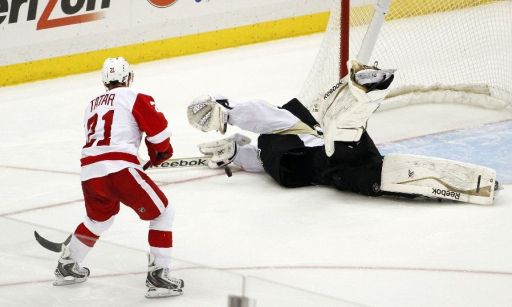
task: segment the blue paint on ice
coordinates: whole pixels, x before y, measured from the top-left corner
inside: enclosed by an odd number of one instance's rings
[[[497,170],[497,179],[503,183],[512,183],[512,121],[507,121],[498,123],[489,124],[479,127],[436,134],[419,137],[411,139],[378,145],[383,154],[398,153],[424,155],[455,160],[463,162],[467,162],[489,167]]]

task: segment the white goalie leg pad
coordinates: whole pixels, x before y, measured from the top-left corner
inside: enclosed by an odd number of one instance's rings
[[[187,115],[190,125],[204,132],[213,131],[218,131],[224,134],[226,130],[227,126],[228,114],[225,108],[218,103],[216,99],[226,99],[223,97],[215,97],[211,95],[205,95],[195,98],[187,109]]]
[[[350,77],[346,83],[333,92],[331,94],[322,106],[321,114],[323,114],[322,121],[326,152],[327,156],[332,156],[334,152],[334,142],[338,141],[347,142],[355,142],[359,141],[367,126],[367,122],[369,118],[378,108],[385,95],[379,96],[370,96]],[[349,63],[349,65],[359,65],[357,62]]]
[[[486,167],[444,159],[415,155],[393,154],[385,156],[382,169],[381,190],[385,191],[412,194],[425,196],[431,198],[438,198],[483,205],[491,205],[494,200],[495,190],[496,172],[492,169]]]
[[[346,63],[351,72],[350,77],[343,80],[343,84],[337,84],[329,93],[325,98],[326,100],[322,105],[320,112],[323,131],[327,156],[332,156],[335,149],[334,142],[338,141],[345,142],[355,142],[359,141],[367,126],[368,119],[378,108],[388,92],[387,88],[393,80],[394,69],[383,70],[376,67],[365,66],[353,60]]]
[[[334,144],[336,141],[347,142],[355,142],[359,141],[367,126],[367,122],[370,117],[380,105],[379,103],[369,102],[370,103],[359,104],[343,114],[340,114],[338,118],[324,121],[323,129],[326,152],[327,156],[332,156],[334,152]],[[351,94],[348,94],[346,100],[355,100]]]
[[[208,167],[213,168],[217,168],[228,165],[230,163],[234,160],[238,152],[238,146],[248,145],[251,141],[250,138],[237,133],[229,137],[216,141],[199,144],[199,148],[200,152],[211,158],[208,162]]]

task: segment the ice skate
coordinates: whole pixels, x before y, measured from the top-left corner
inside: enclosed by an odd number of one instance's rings
[[[63,244],[63,248],[61,257],[58,261],[57,267],[54,273],[56,277],[55,281],[53,283],[54,286],[63,286],[77,283],[81,283],[87,280],[90,274],[90,270],[86,267],[82,267],[75,261],[70,257],[69,247]]]
[[[165,268],[157,266],[152,262],[149,265],[147,274],[146,285],[148,288],[146,295],[145,294],[146,298],[156,298],[176,296],[183,294],[182,288],[184,287],[184,281],[181,279],[173,278],[169,276],[169,268]]]

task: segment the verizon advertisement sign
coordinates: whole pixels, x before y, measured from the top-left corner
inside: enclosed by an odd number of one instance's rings
[[[89,22],[105,18],[104,11],[110,7],[110,0],[103,0],[96,2],[96,0],[81,0],[76,1],[68,0],[58,0],[40,1],[44,3],[40,6],[38,0],[0,0],[0,24],[19,24],[27,22],[36,21],[36,30],[42,30],[50,28],[60,27]]]
[[[327,11],[330,5],[331,0],[155,0],[0,0],[0,66],[117,47],[231,28],[262,22]]]

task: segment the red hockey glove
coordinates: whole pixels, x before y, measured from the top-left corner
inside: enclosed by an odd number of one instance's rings
[[[156,166],[162,163],[172,157],[173,153],[173,149],[169,138],[158,144],[151,143],[146,138],[145,142],[148,150],[148,154],[150,158],[150,162],[152,166]]]

